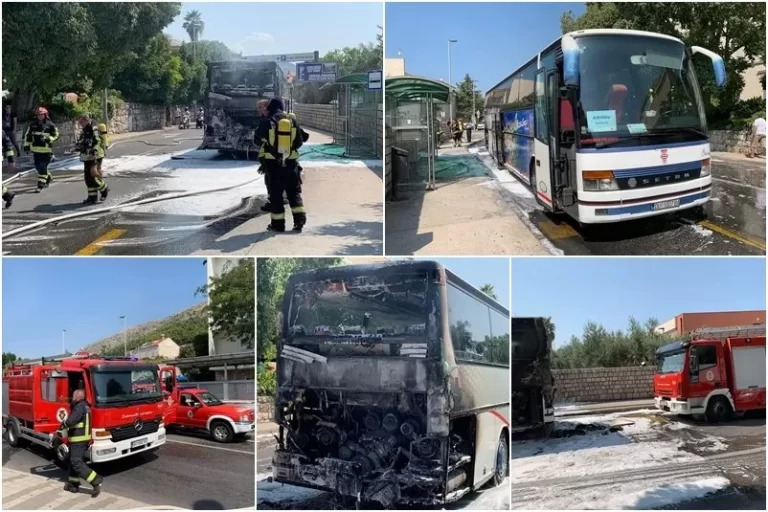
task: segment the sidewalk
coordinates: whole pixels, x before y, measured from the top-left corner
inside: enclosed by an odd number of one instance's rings
[[[555,405],[555,417],[563,417],[584,415],[603,414],[630,411],[641,409],[655,408],[655,403],[653,399],[642,399],[638,400],[634,400],[571,405],[566,404],[559,406]]]
[[[63,490],[64,481],[53,475],[64,475],[60,470],[52,471],[52,479],[11,469],[2,468],[2,488],[3,492],[2,509],[29,510],[49,509],[60,510],[106,509],[111,510],[142,509],[179,509],[175,507],[155,506],[111,494],[103,491],[97,498],[92,498],[89,492],[91,487],[83,484],[79,494],[74,494]],[[105,482],[104,489],[108,489],[108,482]]]

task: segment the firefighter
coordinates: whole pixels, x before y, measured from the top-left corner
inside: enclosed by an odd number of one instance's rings
[[[15,166],[15,156],[13,142],[4,131],[2,137],[2,149],[3,157],[7,160],[9,167],[14,168]],[[6,209],[11,207],[15,194],[7,189],[6,185],[2,185],[2,199],[4,202],[4,206]]]
[[[59,137],[59,129],[51,122],[47,109],[43,107],[39,107],[36,114],[36,119],[27,128],[24,138],[24,148],[25,152],[33,152],[34,166],[38,173],[37,190],[38,193],[49,186],[53,179],[48,168],[53,159],[53,144]]]
[[[104,153],[103,143],[98,128],[88,115],[82,115],[79,120],[79,124],[81,128],[81,134],[77,144],[77,148],[80,153],[80,159],[84,164],[84,177],[87,188],[87,197],[82,204],[94,204],[98,202],[100,193],[102,202],[108,197],[109,189],[101,177],[99,170],[99,159],[103,159]]]
[[[104,122],[98,125],[99,136],[101,136],[103,152],[103,156],[97,159],[97,167],[99,178],[103,178],[102,166],[106,153],[110,146],[110,140],[108,132],[108,128]]]
[[[85,464],[85,457],[91,441],[91,415],[89,406],[85,399],[85,392],[81,388],[73,391],[70,416],[60,425],[60,430],[65,434],[69,441],[69,472],[68,481],[63,490],[75,493],[79,492],[79,488],[82,480],[93,486],[93,497],[100,495],[103,478]]]
[[[271,207],[271,220],[268,230],[278,232],[284,232],[286,227],[285,220],[285,207],[282,200],[283,192],[287,197],[291,208],[293,219],[293,231],[301,232],[306,222],[306,213],[301,194],[301,185],[299,181],[298,160],[298,150],[303,144],[300,127],[297,121],[288,116],[284,111],[283,101],[279,98],[272,98],[267,105],[269,117],[269,123],[260,123],[257,133],[257,137],[262,140],[263,156],[266,172],[270,174],[269,198]]]

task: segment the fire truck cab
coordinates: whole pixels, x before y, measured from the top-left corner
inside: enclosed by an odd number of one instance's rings
[[[14,447],[32,443],[54,450],[58,461],[67,461],[69,453],[67,441],[57,434],[60,424],[69,416],[71,397],[75,390],[83,389],[91,411],[91,444],[88,456],[93,463],[110,461],[155,449],[165,443],[166,435],[163,417],[165,406],[157,365],[140,362],[134,358],[109,357],[85,353],[80,353],[58,361],[43,359],[40,365],[12,365],[6,368],[2,382],[3,406],[3,425],[6,429],[9,444]]]
[[[711,421],[725,421],[735,413],[741,413],[752,410],[766,410],[766,336],[749,337],[708,338],[677,342],[660,347],[657,351],[657,368],[654,377],[654,391],[656,407],[661,410],[683,415],[703,414]]]

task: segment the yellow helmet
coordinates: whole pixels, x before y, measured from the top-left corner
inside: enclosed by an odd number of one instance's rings
[[[103,132],[107,132],[108,129],[107,128],[106,124],[102,123],[98,125],[98,127],[99,131]]]

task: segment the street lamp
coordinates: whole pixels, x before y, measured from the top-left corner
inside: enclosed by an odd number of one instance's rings
[[[62,329],[61,335],[62,341],[62,355],[66,353],[65,344],[65,334],[67,331],[66,329]]]
[[[449,118],[452,125],[453,123],[453,103],[452,98],[450,94],[450,87],[452,86],[451,71],[451,44],[459,41],[455,39],[448,39],[448,74],[449,96]]]
[[[472,123],[475,127],[477,123],[476,110],[475,102],[476,90],[475,88],[477,80],[473,79],[472,82]]]
[[[119,316],[121,317],[119,318],[123,320],[124,326],[123,332],[124,350],[124,357],[127,357],[127,322],[126,315]]]

